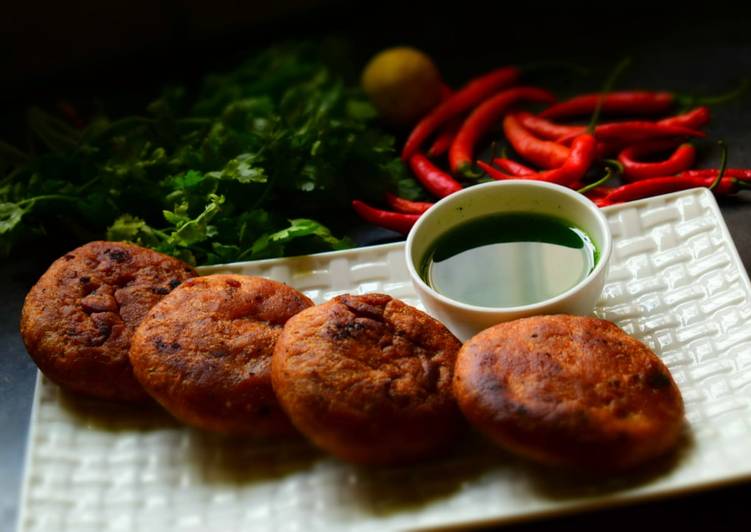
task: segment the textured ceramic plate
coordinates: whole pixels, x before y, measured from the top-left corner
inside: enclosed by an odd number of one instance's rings
[[[652,347],[670,367],[686,401],[688,428],[683,446],[672,458],[634,476],[592,480],[538,469],[492,448],[472,433],[445,459],[417,467],[367,470],[343,464],[300,442],[277,444],[232,442],[180,426],[161,412],[144,413],[67,396],[43,378],[37,382],[19,521],[20,531],[90,531],[391,530],[509,521],[575,511],[694,490],[751,477],[751,327],[751,286],[714,199],[704,188],[645,200],[607,209],[615,244],[608,281],[595,313],[614,322]],[[202,269],[203,273],[234,272],[267,276],[291,284],[319,302],[343,292],[385,292],[417,305],[403,259],[402,243],[306,257],[263,261]]]

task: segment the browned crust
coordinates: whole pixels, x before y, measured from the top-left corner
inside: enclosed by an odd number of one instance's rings
[[[28,352],[44,374],[54,382],[72,391],[110,400],[137,402],[146,401],[148,397],[134,378],[128,357],[131,336],[136,327],[153,305],[180,283],[197,274],[190,266],[174,258],[135,245],[119,242],[94,241],[77,248],[54,262],[27,295],[21,314],[20,332]]]
[[[435,455],[454,439],[461,424],[459,413],[451,393],[453,366],[460,343],[444,326],[430,316],[387,295],[341,295],[325,304],[303,311],[288,322],[276,346],[272,362],[272,382],[282,405],[298,429],[320,447],[345,460],[370,464],[408,462]]]
[[[270,382],[270,362],[273,348],[285,322],[293,315],[314,304],[311,300],[299,292],[281,283],[263,278],[228,274],[220,274],[196,278],[185,283],[154,307],[135,333],[130,354],[136,376],[151,395],[176,417],[188,424],[211,431],[260,437],[271,437],[294,433],[294,429],[276,401]]]
[[[651,350],[610,322],[596,318],[558,315],[527,318],[494,326],[480,333],[465,343],[458,356],[454,381],[454,391],[464,415],[479,429],[500,445],[514,452],[544,463],[598,470],[616,470],[629,468],[664,454],[676,444],[682,433],[684,410],[681,395],[667,368]]]

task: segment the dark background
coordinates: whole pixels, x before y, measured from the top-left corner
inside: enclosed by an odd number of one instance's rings
[[[269,3],[223,0],[182,2],[134,0],[103,2],[79,1],[56,3],[24,2],[3,6],[0,31],[0,138],[23,144],[25,140],[24,115],[30,103],[52,110],[63,100],[82,105],[98,105],[115,114],[138,110],[168,82],[195,83],[205,72],[231,67],[250,50],[281,39],[316,38],[333,35],[349,40],[354,73],[373,52],[390,45],[409,44],[423,49],[433,57],[449,83],[455,85],[496,65],[569,60],[590,67],[593,74],[584,78],[569,71],[549,72],[546,82],[561,91],[597,90],[609,68],[628,54],[634,61],[617,86],[664,89],[693,94],[716,94],[733,88],[743,77],[751,77],[751,8],[720,2],[698,4],[634,1],[617,3],[579,2],[569,5],[540,2],[486,4],[466,1],[451,4],[394,2],[360,3],[297,0]],[[35,371],[18,337],[17,326],[23,296],[51,260],[66,250],[67,242],[45,242],[33,248],[20,249],[0,267],[0,532],[14,528]],[[655,526],[692,530],[705,529],[748,530],[750,485],[744,484],[715,491],[630,507],[509,527],[514,530],[622,530]],[[751,96],[714,108],[708,135],[728,141],[731,166],[751,166]],[[720,205],[747,270],[751,264],[751,239],[748,235],[751,195],[721,200]],[[361,227],[352,230],[361,244],[392,239],[393,235]],[[703,147],[702,164],[717,164],[717,149]]]

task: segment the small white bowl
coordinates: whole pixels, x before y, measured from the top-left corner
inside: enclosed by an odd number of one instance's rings
[[[438,202],[422,215],[408,235],[405,249],[407,266],[414,286],[420,299],[430,314],[439,319],[462,341],[497,323],[534,315],[562,313],[580,315],[591,314],[604,286],[607,264],[611,255],[612,239],[607,221],[597,206],[584,196],[570,189],[551,183],[529,180],[507,180],[476,185],[453,194]],[[571,222],[589,235],[599,252],[599,257],[592,272],[572,288],[550,299],[523,306],[490,308],[462,303],[440,294],[423,281],[418,272],[420,263],[436,239],[450,229],[466,221],[488,215],[505,213],[525,213],[549,215]]]

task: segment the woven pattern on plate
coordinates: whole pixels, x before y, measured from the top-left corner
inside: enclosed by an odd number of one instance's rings
[[[140,412],[68,396],[43,378],[38,380],[19,525],[20,531],[109,531],[384,530],[507,521],[684,491],[751,476],[751,330],[746,326],[751,316],[751,288],[713,197],[702,188],[607,209],[615,245],[607,284],[596,312],[647,343],[666,361],[680,386],[686,403],[688,427],[685,445],[670,461],[632,476],[593,482],[534,468],[493,449],[471,433],[447,458],[417,467],[370,470],[349,466],[326,456],[300,441],[277,444],[231,442],[180,426],[160,412]],[[403,260],[402,243],[321,255],[206,268],[203,273],[226,271],[269,276],[297,287],[319,302],[344,292],[384,292],[417,304]]]

